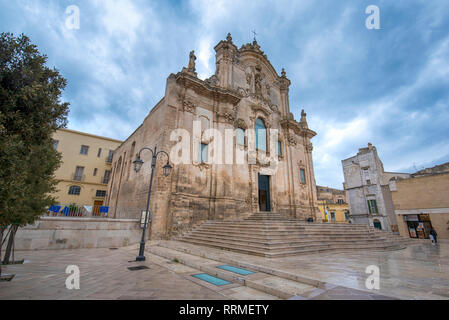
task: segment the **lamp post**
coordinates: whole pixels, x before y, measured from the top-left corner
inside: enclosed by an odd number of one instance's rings
[[[145,147],[140,150],[138,154],[137,158],[133,163],[135,172],[138,173],[144,163],[141,159],[140,155],[143,150],[151,151],[152,155],[151,171],[151,175],[148,195],[145,216],[144,228],[143,228],[141,241],[140,244],[139,254],[136,258],[136,261],[145,261],[146,259],[144,254],[145,246],[145,234],[148,222],[149,208],[153,179],[154,174],[154,170],[156,166],[156,161],[159,154],[165,154],[167,157],[167,162],[163,169],[164,176],[166,177],[171,173],[172,167],[169,162],[169,156],[166,151],[161,151],[157,152],[157,146],[155,146],[154,151],[152,149]]]

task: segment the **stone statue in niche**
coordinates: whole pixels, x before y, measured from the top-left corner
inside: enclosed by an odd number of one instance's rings
[[[247,75],[246,73],[246,80],[248,85],[251,86],[252,80],[252,74],[248,73]]]
[[[267,83],[265,87],[266,91],[266,96],[264,97],[268,100],[270,100],[271,94],[271,86]]]
[[[193,50],[190,53],[189,58],[188,71],[193,72],[195,72],[196,71],[196,67],[195,62],[197,58],[196,57]]]
[[[254,77],[255,87],[255,94],[257,95],[261,95],[262,93],[262,77],[261,68],[260,66],[256,66],[255,70],[256,70]]]

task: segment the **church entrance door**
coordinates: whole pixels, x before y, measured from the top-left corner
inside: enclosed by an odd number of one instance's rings
[[[258,174],[258,178],[259,200],[259,207],[261,212],[267,212],[271,211],[270,204],[270,185],[269,176],[265,175]]]

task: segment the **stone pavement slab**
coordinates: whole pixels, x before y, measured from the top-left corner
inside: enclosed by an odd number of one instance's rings
[[[16,256],[30,261],[25,264],[4,267],[4,273],[13,273],[17,275],[13,281],[0,283],[0,299],[42,299],[46,300],[75,299],[165,299],[183,299],[206,300],[215,299],[219,300],[228,298],[220,293],[186,279],[183,275],[150,261],[142,263],[128,262],[134,260],[137,253],[137,247],[116,250],[102,249],[59,250],[27,251],[16,252]],[[80,290],[68,290],[64,284],[69,275],[65,273],[67,265],[77,265],[80,270]],[[128,266],[146,265],[150,269],[135,271],[129,271]],[[183,272],[193,271],[183,268]]]
[[[212,258],[222,262],[235,262],[237,266],[249,267],[256,266],[261,271],[284,277],[288,275],[292,277],[296,276],[304,281],[314,281],[321,282],[320,287],[324,284],[329,284],[376,294],[378,298],[385,297],[392,297],[402,299],[449,299],[449,243],[441,243],[437,246],[433,246],[430,242],[410,245],[406,249],[394,251],[366,251],[360,250],[355,252],[325,253],[286,257],[282,258],[267,258],[248,255],[175,241],[159,241],[152,244]],[[380,290],[368,290],[365,285],[367,277],[366,268],[371,265],[379,266],[380,272]],[[328,298],[335,297],[336,293],[329,293]],[[358,294],[360,299],[364,298],[362,294]]]

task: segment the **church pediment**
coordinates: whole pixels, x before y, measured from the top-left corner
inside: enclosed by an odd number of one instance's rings
[[[243,46],[239,51],[239,62],[245,69],[246,72],[248,68],[251,68],[253,73],[259,73],[266,79],[273,84],[278,80],[279,76],[274,68],[271,64],[266,55],[260,50],[258,44],[255,48],[254,45],[247,44]],[[258,68],[258,70],[255,69]]]

